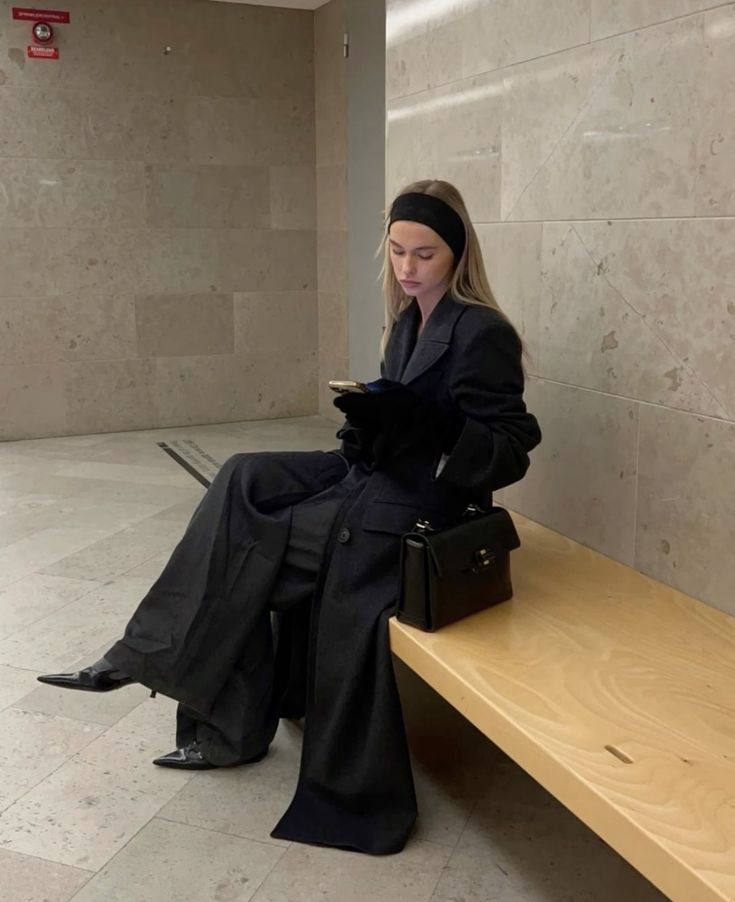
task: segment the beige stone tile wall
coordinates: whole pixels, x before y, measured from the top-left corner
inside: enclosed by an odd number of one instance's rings
[[[309,414],[317,409],[317,340],[314,67],[313,12],[191,0],[68,0],[72,24],[57,27],[60,61],[26,60],[29,25],[11,20],[11,0],[0,0],[0,439],[6,439]]]
[[[348,379],[349,364],[347,306],[347,94],[346,61],[343,55],[343,43],[346,26],[345,0],[331,0],[315,12],[315,58],[317,266],[318,280],[319,357],[318,372],[319,412],[338,421],[342,419],[332,404],[334,396],[327,384],[330,379]]]
[[[528,399],[546,434],[525,481],[498,494],[500,500],[555,529],[735,614],[735,558],[730,551],[735,513],[735,108],[735,4],[688,0],[558,0],[450,0],[428,4],[411,0],[388,0],[388,195],[413,178],[440,177],[454,181],[463,192],[479,232],[492,285],[500,303],[522,331],[528,350]]]

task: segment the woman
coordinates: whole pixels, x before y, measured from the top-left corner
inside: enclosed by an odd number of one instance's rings
[[[162,574],[138,608],[122,637],[99,662],[77,673],[40,676],[42,681],[70,688],[105,691],[136,681],[179,700],[176,750],[153,762],[162,766],[199,769],[248,763],[264,757],[281,716],[306,717],[299,781],[293,801],[272,833],[273,837],[382,854],[402,850],[416,817],[416,802],[400,706],[393,673],[386,622],[394,609],[398,583],[399,539],[422,516],[438,527],[456,522],[469,502],[489,505],[492,491],[522,478],[528,466],[528,452],[541,440],[538,425],[523,403],[522,343],[495,303],[484,270],[478,241],[460,194],[444,181],[423,181],[407,187],[393,202],[386,226],[384,286],[387,314],[380,379],[370,393],[341,395],[334,403],[347,415],[340,451],[240,454],[228,460],[212,484]]]

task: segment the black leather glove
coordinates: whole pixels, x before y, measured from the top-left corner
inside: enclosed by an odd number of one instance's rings
[[[368,430],[380,438],[380,446],[384,448],[392,447],[397,451],[405,451],[425,444],[443,451],[451,450],[463,428],[465,419],[459,412],[446,410],[434,401],[426,399],[401,383],[383,379],[368,384],[371,390],[367,393],[350,393],[342,395],[334,400],[334,405],[344,413],[352,425]]]
[[[343,412],[352,425],[370,430],[375,433],[385,431],[390,425],[407,417],[412,418],[422,400],[417,394],[401,383],[382,379],[369,383],[370,392],[352,392],[343,394],[334,399],[334,406]]]

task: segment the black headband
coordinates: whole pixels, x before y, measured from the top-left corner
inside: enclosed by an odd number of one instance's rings
[[[393,222],[406,220],[421,223],[433,229],[447,244],[453,252],[456,260],[461,258],[465,248],[466,236],[464,225],[461,218],[447,203],[436,197],[422,193],[407,193],[398,196],[392,205],[389,217],[389,227]]]

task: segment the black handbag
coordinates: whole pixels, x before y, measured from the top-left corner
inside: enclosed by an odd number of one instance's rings
[[[459,524],[436,531],[425,521],[419,520],[414,530],[402,536],[400,592],[396,613],[398,620],[427,631],[433,631],[454,621],[511,598],[513,593],[510,570],[510,552],[520,546],[520,539],[509,513],[504,508],[494,507],[487,512],[470,505]]]

